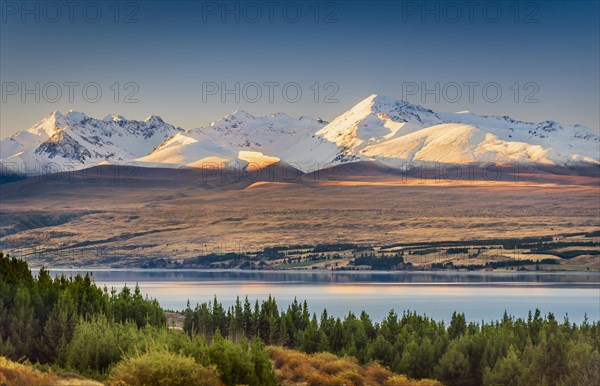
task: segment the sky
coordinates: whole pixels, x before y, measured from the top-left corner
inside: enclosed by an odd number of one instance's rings
[[[478,114],[508,115],[516,119],[537,122],[551,120],[599,129],[600,59],[599,2],[595,1],[288,1],[93,1],[49,2],[0,0],[0,77],[3,89],[0,110],[0,138],[32,126],[51,111],[77,110],[98,118],[113,113],[140,120],[157,113],[166,121],[186,129],[197,128],[239,109],[258,115],[281,111],[297,117],[305,115],[331,120],[371,94],[385,95],[441,111],[470,111]]]

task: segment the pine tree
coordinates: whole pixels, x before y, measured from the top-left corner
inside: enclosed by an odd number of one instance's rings
[[[519,359],[514,347],[511,345],[508,351],[506,357],[500,359],[496,364],[492,370],[488,367],[484,370],[483,385],[489,385],[518,386],[522,384],[521,378],[523,371],[523,365]]]
[[[259,339],[255,338],[252,343],[251,350],[252,358],[252,362],[254,366],[254,372],[259,382],[255,385],[273,386],[278,385],[277,380],[269,358],[267,354],[264,349],[264,345],[262,343]]]
[[[246,296],[245,299],[243,307],[243,317],[242,315],[243,323],[243,328],[245,332],[246,337],[250,337],[254,335],[252,319],[252,312],[251,305],[249,301],[248,296]]]
[[[305,352],[310,354],[313,353],[326,350],[324,333],[321,330],[320,332],[315,313],[313,317],[309,324],[308,328],[303,331],[300,345],[300,349]]]
[[[35,317],[34,309],[31,303],[30,292],[25,286],[21,284],[17,288],[12,309],[8,317],[8,335],[15,351],[16,355],[21,356],[28,356],[35,352],[39,326],[37,319]]]
[[[455,339],[465,334],[466,330],[466,319],[464,314],[458,314],[454,312],[451,319],[450,325],[448,329],[448,333],[451,340]]]
[[[196,333],[196,331],[197,325],[194,325],[194,312],[191,308],[189,299],[188,299],[184,313],[184,317],[185,317],[183,326],[183,330],[191,337],[193,337]]]
[[[77,309],[74,299],[69,291],[64,291],[60,294],[56,304],[50,313],[47,321],[44,327],[44,335],[46,339],[48,350],[51,356],[50,360],[59,357],[63,360],[67,343],[71,341],[78,320]]]
[[[469,386],[469,365],[468,358],[458,349],[456,344],[451,344],[445,354],[440,358],[439,362],[434,371],[436,378],[442,381],[445,385],[452,386]]]

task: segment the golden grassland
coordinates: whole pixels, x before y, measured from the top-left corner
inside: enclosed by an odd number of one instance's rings
[[[51,373],[42,372],[35,369],[29,364],[22,364],[14,362],[0,356],[0,385],[13,386],[101,386],[102,384],[98,382],[80,377],[72,374],[64,375],[59,375]]]
[[[5,252],[26,258],[32,265],[135,266],[141,261],[168,257],[180,260],[205,254],[262,250],[265,246],[312,245],[323,243],[345,243],[380,245],[447,240],[468,240],[543,236],[596,231],[600,224],[597,179],[581,177],[548,178],[535,182],[413,181],[391,176],[347,177],[341,176],[335,180],[294,182],[266,181],[223,185],[205,183],[188,175],[175,178],[161,175],[150,181],[141,177],[126,181],[101,180],[97,182],[41,181],[33,180],[2,185],[2,220],[0,227],[0,243]]]
[[[433,380],[411,380],[402,375],[395,374],[376,362],[361,366],[356,359],[351,357],[339,357],[330,353],[306,354],[298,351],[270,345],[267,350],[274,366],[277,378],[281,385],[286,386],[348,386],[352,385],[357,386],[367,385],[378,386],[443,386],[440,382]]]

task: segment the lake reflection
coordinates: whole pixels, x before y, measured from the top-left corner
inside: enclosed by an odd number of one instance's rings
[[[182,310],[189,299],[192,305],[210,300],[215,296],[226,306],[232,305],[238,295],[242,298],[247,294],[251,301],[265,299],[270,294],[276,298],[280,307],[286,307],[295,297],[299,300],[307,299],[311,312],[319,313],[326,307],[330,315],[343,316],[350,311],[357,313],[366,310],[374,320],[379,321],[393,308],[399,313],[405,310],[413,310],[440,320],[449,320],[453,311],[465,312],[468,320],[475,321],[500,319],[505,311],[515,316],[526,317],[529,310],[540,309],[543,313],[552,312],[561,320],[566,313],[571,321],[581,322],[586,314],[590,320],[600,320],[600,273],[545,273],[433,272],[392,272],[263,271],[219,270],[93,270],[51,270],[51,274],[68,276],[91,271],[98,285],[118,288],[124,285],[133,286],[138,283],[142,291],[150,297],[156,297],[164,308]]]

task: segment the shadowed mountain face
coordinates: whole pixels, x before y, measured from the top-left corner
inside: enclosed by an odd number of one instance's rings
[[[302,178],[306,181],[333,181],[340,180],[353,181],[389,181],[410,184],[418,183],[423,184],[466,184],[470,182],[487,183],[512,183],[516,186],[529,184],[548,184],[590,186],[600,186],[600,167],[594,165],[566,166],[521,163],[507,164],[448,164],[432,162],[415,162],[408,164],[402,169],[397,169],[375,161],[359,161],[335,166],[305,174]]]
[[[44,197],[53,192],[64,192],[67,196],[71,192],[76,195],[84,192],[102,189],[113,190],[116,194],[122,189],[131,189],[141,191],[148,189],[162,188],[175,190],[180,188],[197,189],[239,190],[258,182],[277,182],[302,183],[304,174],[296,168],[282,162],[278,162],[267,166],[261,169],[251,169],[240,166],[236,168],[191,168],[173,169],[110,165],[98,166],[86,169],[59,173],[29,176],[23,176],[19,181],[3,184],[1,197],[3,201],[14,199],[26,199],[32,197]]]

